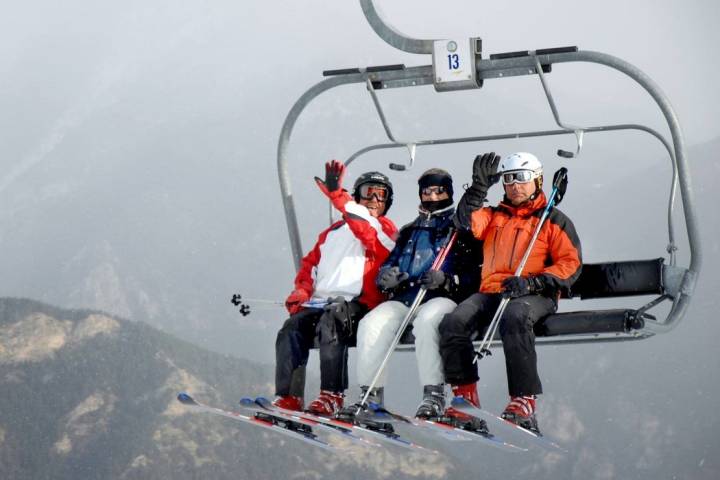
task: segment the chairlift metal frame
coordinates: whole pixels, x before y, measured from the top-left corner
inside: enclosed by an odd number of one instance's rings
[[[538,344],[573,344],[578,343],[639,340],[672,330],[683,317],[692,296],[702,261],[702,254],[691,181],[683,137],[678,118],[667,96],[650,77],[628,62],[613,56],[599,52],[578,50],[575,46],[562,48],[492,55],[484,60],[478,55],[474,71],[480,88],[484,80],[523,75],[538,75],[558,129],[521,132],[480,136],[402,141],[395,139],[375,90],[433,85],[435,78],[434,65],[411,67],[396,65],[324,72],[327,78],[307,90],[295,103],[285,119],[278,142],[277,164],[280,187],[295,267],[299,268],[303,253],[288,168],[290,136],[300,115],[311,101],[324,92],[342,85],[365,84],[390,142],[368,146],[350,155],[344,163],[349,164],[368,152],[382,149],[407,148],[411,157],[408,165],[389,164],[390,169],[405,170],[413,165],[417,148],[426,146],[572,134],[576,136],[576,152],[558,151],[558,155],[567,158],[580,156],[584,134],[610,131],[633,130],[648,133],[662,143],[668,153],[672,166],[672,176],[667,215],[669,264],[663,265],[662,276],[664,294],[639,309],[643,313],[665,300],[672,300],[672,305],[664,322],[648,318],[643,328],[624,332],[581,334],[537,338]],[[588,62],[603,65],[627,75],[647,91],[659,107],[667,122],[671,137],[671,142],[654,129],[638,124],[622,124],[591,126],[575,126],[562,121],[545,76],[554,63]],[[372,0],[359,0],[367,20],[376,33],[391,46],[410,53],[432,54],[435,40],[414,39],[398,32],[382,18]],[[689,250],[689,264],[687,268],[677,266],[674,214],[678,185],[680,190]],[[413,349],[412,345],[400,345],[399,349]]]

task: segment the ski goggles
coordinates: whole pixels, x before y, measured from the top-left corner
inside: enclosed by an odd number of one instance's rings
[[[446,187],[444,186],[428,186],[430,187],[425,187],[421,189],[421,194],[427,196],[434,194],[440,195],[447,192],[448,191]]]
[[[531,181],[540,175],[530,170],[517,170],[515,171],[507,172],[502,174],[502,181],[504,185],[509,185],[515,183],[526,183]]]
[[[374,184],[364,184],[359,187],[359,197],[365,200],[370,200],[374,197],[378,201],[383,202],[387,200],[389,194],[388,190],[385,186]]]

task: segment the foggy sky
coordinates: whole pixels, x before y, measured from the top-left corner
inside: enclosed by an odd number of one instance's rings
[[[95,307],[146,321],[215,350],[272,363],[274,334],[284,318],[283,310],[257,308],[251,316],[241,318],[228,302],[231,292],[250,297],[281,301],[291,288],[294,272],[277,182],[276,161],[277,138],[286,115],[299,96],[322,79],[321,70],[386,64],[427,65],[431,58],[397,51],[378,38],[367,24],[357,1],[247,2],[246,1],[8,2],[0,19],[0,211],[0,295],[32,297],[67,307]],[[387,0],[376,2],[392,25],[412,37],[482,36],[485,57],[492,53],[573,45],[622,57],[652,77],[669,97],[679,117],[688,146],[709,156],[689,159],[693,174],[702,175],[717,157],[708,147],[720,137],[720,93],[717,86],[720,4],[714,1],[510,1],[506,2]],[[416,177],[426,168],[444,165],[461,185],[469,180],[471,160],[477,152],[532,150],[545,162],[547,172],[568,165],[571,181],[562,209],[574,220],[583,242],[586,261],[663,257],[668,237],[664,226],[670,169],[664,150],[655,140],[636,132],[587,135],[581,160],[567,162],[555,156],[557,148],[574,149],[573,136],[418,149],[417,166],[406,173],[389,172],[397,191],[390,217],[400,226],[414,218],[417,201]],[[488,80],[480,91],[438,94],[430,86],[378,92],[395,137],[407,140],[490,134],[556,128],[537,77]],[[716,403],[718,359],[706,352],[694,353],[693,344],[708,340],[697,327],[720,333],[706,315],[636,349],[603,346],[592,351],[591,370],[610,391],[617,377],[605,366],[630,365],[625,381],[642,387],[622,397],[630,403],[662,395],[665,414],[690,409],[697,420]],[[305,251],[327,222],[325,202],[311,181],[329,158],[343,159],[364,146],[387,141],[364,85],[336,88],[315,100],[298,121],[290,143],[291,173]],[[647,94],[628,79],[599,65],[555,65],[548,79],[563,120],[572,124],[641,123],[667,133],[661,114]],[[402,149],[367,155],[350,168],[348,182],[363,171],[407,161]],[[498,357],[482,385],[496,387],[486,398],[493,409],[502,407],[504,374]],[[574,347],[540,353],[550,372],[587,352]],[[718,242],[714,235],[705,236],[707,267],[700,283],[716,281]],[[564,375],[547,373],[551,394],[560,399],[575,384]],[[394,386],[398,405],[409,411],[419,399],[399,393],[418,386]],[[712,388],[692,392],[693,380],[703,367],[709,370]],[[696,192],[698,203],[712,216],[713,191]],[[396,380],[400,368],[415,369],[409,354],[392,364]],[[650,170],[659,182],[634,184],[628,180]],[[715,311],[718,302],[706,296],[697,300],[702,312]],[[697,443],[697,450],[717,454],[717,443]],[[704,234],[717,232],[717,220],[703,222]],[[681,244],[680,259],[687,259],[687,245]],[[666,391],[667,380],[683,377]]]

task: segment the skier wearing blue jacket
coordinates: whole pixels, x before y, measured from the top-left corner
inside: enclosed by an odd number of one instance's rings
[[[438,271],[429,271],[439,251],[446,245],[453,227],[454,204],[452,178],[446,170],[435,168],[422,173],[418,181],[421,204],[418,217],[400,230],[395,246],[378,273],[377,285],[389,298],[368,313],[360,323],[357,335],[357,378],[364,396],[409,308],[423,285],[428,290],[412,324],[420,379],[424,387],[424,400],[418,409],[418,414],[437,402],[426,401],[441,393],[433,391],[444,382],[442,362],[440,355],[438,326],[444,315],[453,311],[458,303],[478,289],[481,258],[481,244],[465,232],[461,233],[449,256]],[[382,374],[370,395],[369,400],[382,406],[386,374]],[[350,420],[357,411],[358,404],[343,409],[338,417]]]

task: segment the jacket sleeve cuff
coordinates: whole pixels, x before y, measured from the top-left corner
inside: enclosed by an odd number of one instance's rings
[[[348,192],[342,189],[337,190],[332,192],[329,192],[328,197],[335,208],[339,211],[345,213],[345,206],[351,199],[351,198]]]

